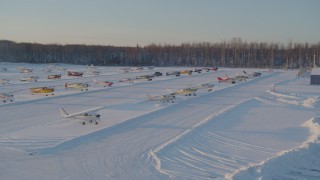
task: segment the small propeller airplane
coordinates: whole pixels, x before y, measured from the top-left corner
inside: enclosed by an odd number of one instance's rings
[[[190,70],[183,70],[179,72],[181,73],[180,74],[188,75],[192,75],[192,71]]]
[[[0,93],[0,100],[5,103],[9,101],[12,102],[14,98],[14,95],[13,94],[5,93]]]
[[[54,95],[54,88],[44,87],[36,87],[34,88],[30,88],[31,95],[32,94],[46,94],[44,95],[48,96],[48,94]]]
[[[82,91],[86,90],[87,92],[88,88],[89,85],[85,83],[65,83],[65,88],[80,89]]]
[[[68,71],[67,74],[68,76],[72,76],[81,77],[83,76],[83,73],[81,72],[72,71]]]
[[[169,71],[171,72],[166,72],[166,76],[172,75],[179,76],[180,76],[180,71]]]
[[[238,75],[234,77],[232,77],[233,80],[238,81],[247,81],[249,79],[248,76],[242,75]]]
[[[5,72],[9,70],[6,68],[0,68],[0,72]]]
[[[118,81],[120,82],[125,82],[134,83],[134,80],[136,80],[136,78],[123,78]]]
[[[9,84],[9,79],[0,79],[0,84],[3,85]]]
[[[163,103],[170,102],[170,100],[173,104],[176,97],[174,96],[176,95],[170,94],[165,94],[167,95],[152,96],[148,95],[148,98],[150,101],[163,102]]]
[[[108,87],[106,86],[111,87],[113,84],[113,82],[109,81],[101,81],[99,82],[94,79],[93,78],[93,82],[98,85],[102,85],[104,87]]]
[[[156,76],[154,75],[140,75],[142,76],[137,76],[136,79],[147,79],[148,81],[152,81],[152,78]]]
[[[63,118],[72,119],[83,120],[82,125],[85,125],[87,121],[88,122],[93,123],[93,122],[97,125],[100,120],[101,115],[96,112],[98,111],[105,108],[106,107],[98,107],[94,108],[79,112],[70,114],[65,111],[64,108],[61,107],[59,110],[60,110],[60,115],[62,115],[58,118]]]
[[[99,75],[100,73],[101,72],[93,69],[91,69],[87,71],[87,74],[92,75]]]
[[[200,84],[196,86],[195,86],[191,88],[198,89],[207,89],[208,91],[212,91],[213,87],[214,87],[214,83],[213,83],[209,81],[207,82],[206,82],[202,84]]]
[[[180,89],[170,94],[173,95],[182,95],[189,96],[193,95],[196,96],[196,93],[195,93],[198,89],[196,88],[190,87],[188,88]]]
[[[23,67],[19,68],[16,69],[18,69],[20,73],[31,73],[34,71],[32,69],[28,69]]]
[[[254,72],[248,73],[245,71],[242,72],[247,75],[249,77],[260,77],[261,75],[261,73],[259,72]]]
[[[37,81],[39,77],[37,76],[31,76],[27,77],[23,77],[19,80],[22,81],[26,81],[33,82],[37,82]]]
[[[208,68],[204,68],[208,73],[210,70],[213,71],[217,71],[218,69],[218,67],[206,67]]]
[[[61,74],[56,74],[52,75],[48,75],[47,78],[50,79],[61,79]]]
[[[218,82],[221,83],[228,83],[235,84],[235,80],[234,79],[227,76],[225,78],[217,77]]]

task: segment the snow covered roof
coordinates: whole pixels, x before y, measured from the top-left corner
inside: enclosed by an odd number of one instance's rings
[[[320,69],[318,66],[317,68],[313,68],[311,72],[311,75],[320,75]]]

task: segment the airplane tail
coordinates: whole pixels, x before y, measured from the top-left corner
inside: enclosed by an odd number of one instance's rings
[[[63,108],[59,108],[61,116],[67,116],[68,114]]]

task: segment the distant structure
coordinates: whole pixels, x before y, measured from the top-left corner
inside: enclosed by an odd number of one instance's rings
[[[314,55],[313,70],[312,68],[310,79],[310,84],[313,85],[320,85],[320,68],[316,66],[315,61],[315,55]]]
[[[316,67],[312,69],[310,79],[310,84],[313,85],[320,85],[320,68],[318,67]]]

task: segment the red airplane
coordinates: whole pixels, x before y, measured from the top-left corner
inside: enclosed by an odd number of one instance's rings
[[[82,77],[83,73],[81,72],[77,72],[73,71],[75,72],[69,71],[68,72],[68,76],[73,76]]]
[[[235,84],[235,80],[233,78],[225,77],[226,78],[217,77],[218,82],[221,83],[221,82]]]

